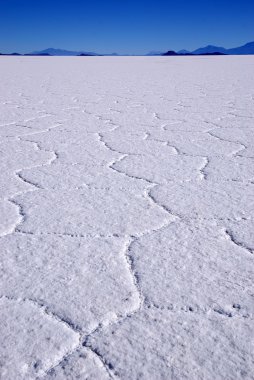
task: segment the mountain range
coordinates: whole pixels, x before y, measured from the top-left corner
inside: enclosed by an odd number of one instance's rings
[[[153,51],[145,55],[148,56],[157,56],[166,55],[170,56],[187,55],[233,55],[250,55],[254,54],[254,41],[239,47],[227,49],[223,47],[221,47],[210,45],[203,47],[197,49],[193,51],[190,51],[183,49],[177,52],[170,50],[167,52]],[[29,56],[118,56],[118,53],[104,54],[99,54],[94,52],[76,51],[71,51],[62,49],[49,48],[40,51],[36,51],[26,54],[22,54]],[[18,53],[6,54],[0,54],[1,55],[23,55]]]
[[[29,54],[33,55],[37,55],[46,54],[52,56],[78,56],[82,55],[91,56],[96,56],[100,55],[93,52],[75,51],[70,51],[62,49],[48,48],[47,49],[40,51],[35,51]]]
[[[175,52],[171,50],[165,53],[161,52],[151,52],[146,55],[202,55],[219,55],[223,54],[228,55],[250,55],[254,54],[254,42],[250,42],[240,47],[239,47],[227,49],[223,47],[213,46],[214,45],[209,45],[205,47],[199,48],[193,51],[190,51],[183,49],[179,51]]]
[[[205,47],[199,48],[191,52],[186,50],[181,50],[177,52],[180,55],[192,54],[193,55],[213,54],[217,54],[219,53],[229,55],[250,55],[254,54],[254,42],[250,42],[240,47],[239,47],[227,49],[223,47],[213,46],[214,45],[209,45]]]
[[[213,55],[216,53],[231,55],[249,55],[254,54],[254,42],[251,42],[239,47],[227,49],[223,47],[221,47],[210,45],[203,47],[197,49],[193,51],[190,51],[183,49],[179,51],[174,54],[168,54],[171,55]],[[94,52],[74,51],[63,50],[62,49],[49,48],[41,51],[36,51],[29,54],[34,55],[40,55],[63,56],[102,56],[100,55],[107,56],[117,56],[117,53],[107,54],[99,54]],[[165,53],[158,51],[153,51],[145,55],[150,56],[156,56],[165,55]]]
[[[29,54],[32,55],[41,55],[60,56],[115,56],[119,55],[117,53],[105,54],[99,54],[94,52],[74,51],[62,50],[64,49],[62,49],[49,48],[41,51],[36,51]]]
[[[234,48],[226,49],[223,47],[219,47],[211,45],[205,46],[207,47],[197,49],[192,52],[194,54],[214,53],[216,52],[231,55],[243,55],[254,54],[254,42],[250,42],[242,46]]]

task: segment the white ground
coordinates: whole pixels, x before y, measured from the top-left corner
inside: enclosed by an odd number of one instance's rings
[[[1,159],[0,182],[0,263],[0,378],[5,380],[56,379],[191,380],[254,379],[253,339],[254,293],[254,237],[252,224],[254,215],[254,57],[188,57],[106,58],[0,57],[0,151]]]

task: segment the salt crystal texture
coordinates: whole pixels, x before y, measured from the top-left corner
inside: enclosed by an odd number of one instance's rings
[[[0,378],[7,380],[57,379],[192,380],[253,380],[254,356],[253,300],[254,256],[253,222],[254,212],[253,169],[254,147],[254,58],[250,56],[189,57],[4,57],[0,58],[0,240],[1,246],[0,265]]]

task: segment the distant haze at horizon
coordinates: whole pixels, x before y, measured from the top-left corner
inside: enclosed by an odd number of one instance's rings
[[[115,53],[124,54],[145,54],[151,51],[166,51],[170,49],[177,51],[183,49],[192,51],[200,47],[211,45],[233,48],[254,40],[254,25],[253,21],[254,7],[254,2],[244,0],[238,4],[224,0],[220,1],[214,0],[210,5],[200,0],[176,2],[163,0],[153,1],[148,0],[136,2],[132,0],[125,3],[112,0],[107,1],[95,0],[87,5],[85,1],[75,0],[62,2],[58,0],[53,2],[48,0],[40,1],[0,0],[0,52],[5,53],[17,52],[24,53],[41,50],[51,47],[68,50],[81,51],[90,51],[105,54]]]

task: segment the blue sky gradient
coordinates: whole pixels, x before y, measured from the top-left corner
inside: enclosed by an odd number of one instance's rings
[[[93,51],[98,53],[143,54],[153,50],[166,51],[170,49],[179,50],[184,48],[190,50],[209,44],[230,48],[238,46],[250,41],[254,41],[254,1],[245,0],[239,1],[215,0],[211,1],[201,0],[187,1],[155,0],[127,0],[93,0],[89,1],[73,0],[69,1],[51,0],[0,0],[0,53],[16,52],[24,53],[51,47],[73,50]]]

